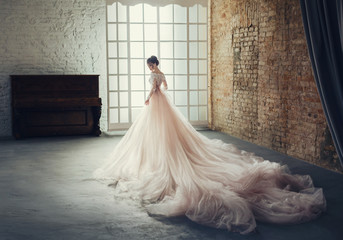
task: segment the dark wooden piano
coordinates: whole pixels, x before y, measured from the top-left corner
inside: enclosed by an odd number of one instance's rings
[[[12,128],[14,137],[18,139],[26,137],[39,136],[70,135],[90,134],[98,136],[101,132],[99,126],[99,121],[101,113],[101,98],[99,98],[99,75],[11,75],[12,99]]]

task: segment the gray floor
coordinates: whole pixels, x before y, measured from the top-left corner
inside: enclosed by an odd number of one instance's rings
[[[160,219],[149,217],[143,208],[137,203],[127,199],[122,199],[115,197],[111,188],[98,182],[88,180],[93,170],[97,168],[118,142],[121,136],[34,138],[17,141],[10,139],[0,141],[0,239],[141,239],[266,239],[277,240],[316,239],[320,240],[343,239],[343,175],[311,165],[307,163],[267,149],[245,142],[222,133],[207,131],[200,131],[210,138],[219,138],[226,142],[234,143],[241,149],[247,150],[272,161],[277,161],[288,165],[293,173],[310,174],[318,187],[322,187],[326,196],[328,206],[327,211],[318,219],[308,223],[296,225],[279,225],[259,223],[256,232],[245,236],[223,230],[214,229],[198,225],[183,217]]]

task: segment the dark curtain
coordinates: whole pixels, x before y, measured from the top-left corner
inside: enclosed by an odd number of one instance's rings
[[[323,108],[334,143],[342,166],[343,166],[343,36],[343,11],[342,0],[300,0],[303,21],[307,44],[312,66],[313,72]]]

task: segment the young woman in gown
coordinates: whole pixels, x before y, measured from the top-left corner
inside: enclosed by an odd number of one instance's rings
[[[164,74],[158,69],[159,61],[153,56],[146,61],[151,73],[150,82],[152,86],[143,110],[126,134],[117,145],[105,164],[94,172],[94,178],[101,180],[110,180],[119,192],[125,192],[132,197],[137,197],[145,202],[148,213],[153,215],[174,216],[184,215],[198,223],[217,228],[224,228],[244,234],[253,231],[256,226],[255,220],[283,224],[304,222],[315,218],[325,209],[326,205],[322,190],[313,186],[310,176],[291,175],[285,166],[265,160],[250,153],[239,150],[234,146],[221,141],[208,139],[196,131],[170,101],[166,93],[167,83]]]

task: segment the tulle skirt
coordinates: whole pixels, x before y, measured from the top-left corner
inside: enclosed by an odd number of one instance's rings
[[[151,97],[149,106],[145,106],[141,113],[111,154],[104,165],[94,172],[94,177],[99,180],[109,180],[118,192],[143,200],[148,212],[153,215],[174,216],[184,215],[198,223],[217,228],[224,228],[244,234],[253,231],[256,226],[255,220],[281,224],[305,222],[315,218],[325,209],[326,204],[322,189],[313,187],[311,176],[291,175],[286,166],[265,160],[252,154],[238,149],[231,144],[227,144],[219,140],[211,140],[197,132],[169,100],[168,95],[158,89]]]

